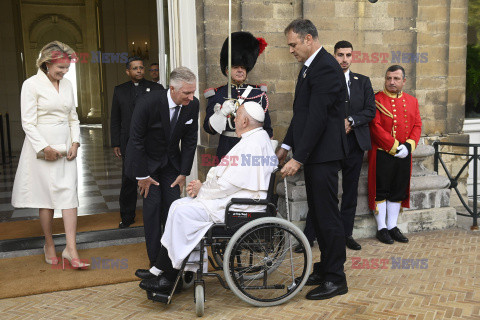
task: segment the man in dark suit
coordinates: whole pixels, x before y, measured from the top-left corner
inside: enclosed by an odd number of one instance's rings
[[[144,79],[145,72],[142,60],[138,57],[130,57],[126,65],[126,74],[130,77],[130,81],[126,82],[115,87],[112,101],[111,116],[111,143],[115,156],[122,159],[122,184],[119,198],[121,221],[119,225],[120,228],[128,227],[134,222],[137,197],[136,181],[128,178],[125,174],[125,154],[126,148],[129,138],[130,124],[133,111],[135,108],[136,102],[139,97],[152,91],[164,89],[162,85]]]
[[[138,100],[132,118],[129,141],[127,146],[126,165],[127,176],[137,180],[140,194],[144,196],[143,203],[143,218],[147,251],[151,266],[155,263],[161,245],[160,241],[163,228],[167,219],[168,210],[172,202],[179,198],[185,184],[186,178],[190,173],[197,145],[199,102],[194,96],[196,88],[196,77],[188,68],[180,67],[171,72],[169,89],[154,91]]]
[[[335,44],[334,51],[334,56],[340,65],[344,73],[347,84],[348,95],[345,100],[345,127],[349,149],[348,155],[342,162],[342,187],[343,191],[341,207],[340,211],[343,222],[346,239],[346,246],[353,250],[361,250],[361,245],[354,240],[352,235],[358,195],[358,183],[364,155],[364,152],[371,149],[371,145],[369,127],[369,122],[375,117],[376,109],[374,92],[369,78],[363,75],[351,72],[350,68],[352,61],[352,55],[353,47],[351,43],[347,41],[340,41]]]
[[[352,55],[353,47],[351,43],[347,41],[340,41],[335,44],[334,51],[334,56],[340,65],[344,73],[347,84],[348,95],[345,99],[345,127],[349,149],[349,154],[342,162],[342,187],[343,191],[341,207],[340,211],[343,222],[346,239],[346,246],[353,250],[361,250],[361,245],[354,240],[352,235],[358,195],[358,185],[361,168],[363,160],[364,152],[371,149],[370,133],[368,124],[375,116],[376,109],[375,104],[375,95],[369,78],[363,75],[351,72],[350,68],[352,61]],[[304,233],[312,244],[314,238],[314,228],[310,219],[307,219]]]
[[[348,152],[347,140],[344,126],[345,110],[344,102],[347,92],[345,78],[337,61],[320,45],[316,28],[310,20],[296,19],[284,30],[290,51],[303,66],[298,77],[293,105],[293,116],[282,146],[277,152],[280,163],[284,162],[289,148],[293,147],[293,158],[284,165],[281,171],[283,176],[296,174],[299,168],[304,165],[308,207],[321,252],[320,262],[315,263],[313,272],[308,279],[319,286],[308,293],[307,299],[318,300],[331,298],[348,292],[344,268],[346,257],[345,236],[338,206],[338,172],[341,167],[341,162]]]

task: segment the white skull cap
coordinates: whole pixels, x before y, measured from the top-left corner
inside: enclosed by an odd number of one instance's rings
[[[243,104],[245,111],[253,118],[258,121],[263,123],[265,119],[265,112],[263,108],[257,102],[249,101]]]

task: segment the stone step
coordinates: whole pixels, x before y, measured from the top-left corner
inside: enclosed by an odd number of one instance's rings
[[[412,192],[425,190],[446,189],[449,187],[450,183],[448,178],[434,174],[430,175],[412,176],[410,187]],[[294,184],[287,181],[288,196],[290,200],[297,201],[306,201],[306,191],[304,181],[298,181]],[[368,181],[366,176],[361,176],[359,180],[358,193],[359,197],[368,195]],[[276,191],[279,196],[284,197],[285,195],[285,190],[284,181],[277,183]],[[342,182],[341,175],[340,173],[338,193],[339,199],[343,193],[342,188]]]
[[[400,214],[398,220],[398,228],[405,234],[425,231],[441,230],[456,227],[457,225],[457,216],[455,208],[449,207],[437,208],[405,211]],[[376,237],[377,225],[373,214],[355,216],[353,236],[356,239]],[[305,221],[296,221],[295,223],[302,231],[305,226]]]
[[[448,207],[450,202],[450,189],[438,189],[436,190],[424,190],[411,192],[410,204],[410,208],[404,208],[404,211],[419,210],[424,209]],[[289,209],[293,221],[298,221],[305,220],[308,210],[308,205],[306,199],[302,201],[289,201]],[[358,197],[356,215],[358,216],[371,214],[368,204],[368,199],[365,193],[364,195]],[[279,197],[278,202],[278,210],[284,217],[286,214],[286,203],[284,197]],[[341,201],[339,201],[339,206],[341,205]]]
[[[133,227],[122,229],[101,230],[97,231],[81,232],[77,233],[77,247],[79,250],[93,248],[144,242],[144,228],[143,227]],[[0,258],[8,258],[31,255],[43,254],[44,237],[31,237],[33,238],[11,239],[0,241]],[[64,234],[59,234],[53,236],[58,253],[63,249],[66,243]]]

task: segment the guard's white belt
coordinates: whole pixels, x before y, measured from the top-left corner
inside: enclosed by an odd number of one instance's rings
[[[222,135],[229,137],[237,137],[237,136],[235,132],[228,131],[224,131],[223,130]]]

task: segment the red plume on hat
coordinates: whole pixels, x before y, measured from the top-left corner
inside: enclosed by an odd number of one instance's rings
[[[264,38],[260,37],[257,38],[257,39],[259,43],[259,55],[263,53],[265,49],[268,45],[268,44]]]

